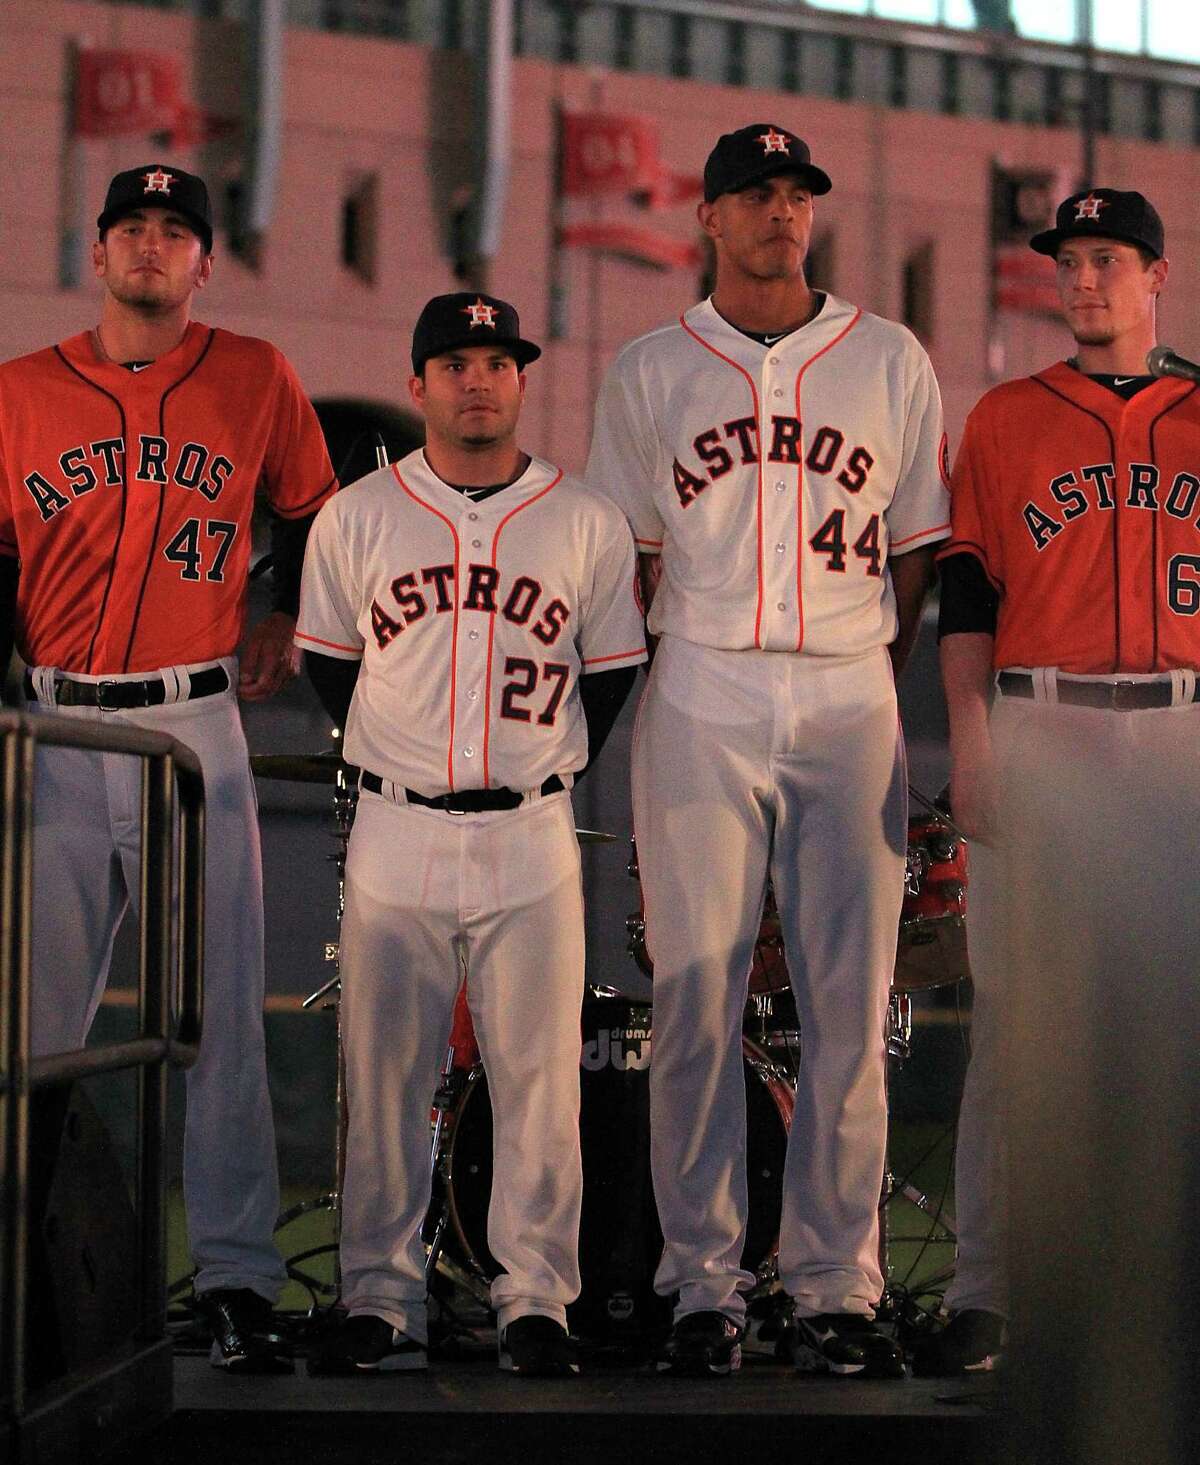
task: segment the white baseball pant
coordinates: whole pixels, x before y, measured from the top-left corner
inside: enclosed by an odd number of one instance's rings
[[[884,649],[851,658],[714,650],[663,636],[640,708],[633,746],[634,812],[654,979],[654,1057],[651,1067],[652,1167],[665,1248],[655,1284],[660,1293],[680,1292],[676,1316],[712,1308],[741,1321],[751,1277],[739,1265],[746,1225],[745,1110],[740,1028],[767,877],[773,881],[803,1039],[802,1059],[785,1171],[779,1262],[781,1281],[804,1316],[829,1311],[871,1314],[884,1286],[878,1259],[878,1212],[886,1146],[884,1027],[902,897],[906,841],[906,771],[890,661]]]
[[[490,1090],[494,1124],[494,1174],[488,1226],[489,1248],[502,1270],[491,1289],[500,1328],[523,1314],[543,1314],[565,1324],[565,1308],[580,1292],[577,1250],[582,1181],[578,1125],[580,1024],[584,971],[584,939],[580,858],[569,795],[535,798],[516,810],[459,816],[394,801],[394,786],[384,783],[384,794],[361,793],[347,859],[341,944],[342,1022],[349,1118],[341,1239],[343,1300],[350,1313],[380,1315],[419,1343],[427,1341],[425,1254],[420,1234],[430,1195],[430,1112],[462,975]]]
[[[267,1083],[263,1028],[264,954],[261,860],[256,799],[236,697],[230,692],[119,713],[86,707],[57,708],[59,715],[103,725],[138,727],[171,735],[197,753],[204,777],[206,816],[204,1013],[200,1058],[186,1074],[187,1100],[184,1146],[184,1193],[196,1291],[247,1287],[274,1302],[286,1275],[273,1240],[279,1197],[273,1117]],[[32,1043],[36,1054],[70,1050],[83,1044],[104,993],[116,930],[139,892],[141,763],[137,758],[54,747],[38,751],[35,802]],[[221,661],[236,687],[236,660]]]

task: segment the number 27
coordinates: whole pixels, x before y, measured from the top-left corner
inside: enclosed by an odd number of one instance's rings
[[[531,722],[531,709],[518,704],[533,694],[539,681],[539,667],[530,659],[509,656],[505,659],[504,674],[513,678],[503,689],[501,704],[501,717],[525,723]],[[566,664],[546,662],[541,666],[541,679],[555,683],[547,703],[536,719],[539,726],[553,726],[567,687],[570,671]]]

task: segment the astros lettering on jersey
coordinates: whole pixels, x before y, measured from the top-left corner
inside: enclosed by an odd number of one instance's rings
[[[575,682],[583,671],[633,665],[645,659],[643,626],[634,591],[634,549],[620,510],[538,458],[502,493],[476,502],[438,479],[419,450],[338,495],[320,512],[310,537],[296,641],[304,648],[339,658],[363,658],[368,674],[360,677],[346,728],[345,749],[349,760],[428,796],[474,788],[535,788],[552,774],[568,774],[586,763],[588,737]]]
[[[86,675],[131,673],[232,655],[241,637],[254,495],[263,482],[273,510],[288,519],[313,513],[335,486],[323,438],[293,370],[275,346],[192,321],[178,346],[136,373],[97,354],[90,332],[0,367],[0,552],[21,557],[17,645],[26,662]]]
[[[830,296],[812,324],[766,348],[725,322],[708,300],[692,308],[675,324],[636,340],[616,359],[601,393],[591,461],[629,515],[639,550],[664,553],[664,576],[650,611],[649,628],[722,649],[752,648],[846,655],[891,642],[897,629],[894,595],[884,573],[887,556],[933,542],[947,533],[945,447],[938,390],[928,358],[910,332]]]
[[[969,416],[953,476],[954,535],[938,557],[966,551],[976,556],[1003,598],[994,654],[996,667],[1054,666],[1072,673],[1155,672],[1196,665],[1195,617],[1200,611],[1200,469],[1194,452],[1200,420],[1200,393],[1192,383],[1162,379],[1127,401],[1062,362],[1030,378],[1002,385],[985,395]],[[1020,474],[1012,474],[1012,443],[1021,443]]]

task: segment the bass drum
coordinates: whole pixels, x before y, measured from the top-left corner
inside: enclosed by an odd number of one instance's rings
[[[618,998],[592,998],[583,1003],[580,1125],[584,1184],[580,1237],[581,1296],[568,1312],[571,1329],[584,1339],[601,1345],[636,1346],[669,1326],[670,1303],[653,1292],[653,1277],[663,1246],[651,1185],[649,1142],[649,1068],[651,1053],[651,1008]],[[742,1039],[747,1098],[749,1219],[742,1265],[757,1275],[759,1288],[768,1289],[775,1278],[785,1152],[793,1108],[793,1092],[784,1075],[756,1044]],[[481,1065],[473,1069],[452,1119],[441,1163],[454,1233],[450,1251],[460,1250],[466,1266],[490,1280],[499,1269],[487,1246],[487,1216],[492,1180],[492,1113],[485,1072]]]

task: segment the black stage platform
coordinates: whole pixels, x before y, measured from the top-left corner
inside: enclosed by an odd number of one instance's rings
[[[211,1368],[203,1357],[179,1356],[175,1363],[175,1417],[159,1432],[116,1456],[120,1465],[160,1461],[175,1465],[251,1465],[294,1461],[304,1465],[509,1465],[558,1460],[576,1465],[680,1465],[716,1461],[737,1465],[823,1465],[844,1462],[889,1465],[997,1465],[1000,1417],[996,1380],[870,1382],[803,1376],[769,1358],[750,1355],[738,1376],[720,1380],[673,1380],[633,1367],[608,1367],[564,1381],[524,1380],[505,1375],[485,1360],[435,1362],[426,1374],[308,1379],[300,1362],[295,1377],[231,1378]]]

